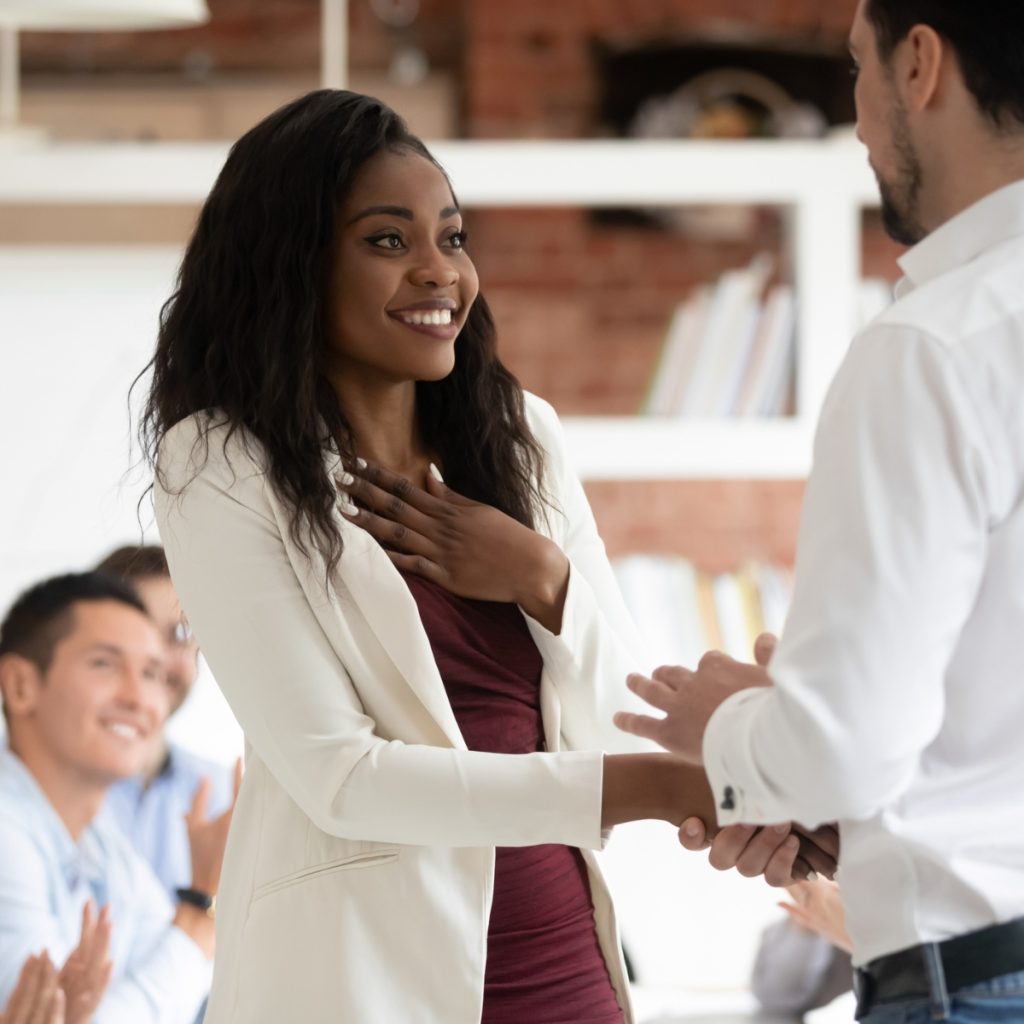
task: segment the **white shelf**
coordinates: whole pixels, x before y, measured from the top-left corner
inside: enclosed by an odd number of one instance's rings
[[[566,432],[579,470],[585,478],[797,478],[809,470],[812,432],[823,396],[858,324],[861,210],[877,203],[877,188],[862,146],[848,137],[822,141],[695,142],[691,141],[445,141],[431,145],[465,207],[609,206],[738,203],[778,204],[789,208],[789,244],[792,249],[799,330],[797,419],[792,421],[679,421],[621,418],[569,419]],[[12,144],[0,151],[0,203],[94,204],[199,203],[206,197],[228,153],[228,143]]]
[[[707,202],[798,203],[814,192],[854,198],[862,205],[877,203],[876,187],[861,146],[844,139],[824,141],[664,142],[604,141],[444,141],[430,146],[451,175],[461,201],[467,205],[532,206],[559,205],[585,206],[646,205]],[[10,144],[0,149],[0,203],[197,203],[206,198],[230,148],[227,142],[190,143]]]
[[[576,471],[586,480],[743,479],[803,479],[810,470],[814,425],[802,419],[692,420],[675,420],[656,417],[567,417],[563,424]]]

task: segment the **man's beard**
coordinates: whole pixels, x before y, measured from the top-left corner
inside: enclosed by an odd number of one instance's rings
[[[920,222],[919,203],[923,180],[922,168],[910,137],[905,111],[901,105],[894,109],[890,124],[896,161],[895,181],[885,182],[876,171],[881,197],[881,210],[883,226],[891,238],[900,244],[911,246],[921,241],[928,233]]]

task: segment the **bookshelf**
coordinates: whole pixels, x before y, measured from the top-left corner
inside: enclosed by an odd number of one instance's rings
[[[877,203],[876,186],[861,146],[848,138],[819,141],[665,142],[609,141],[451,141],[434,143],[432,149],[450,173],[462,203],[467,207],[628,206],[746,203],[785,207],[796,294],[798,331],[796,415],[778,420],[678,420],[649,417],[568,417],[566,431],[577,468],[586,480],[745,479],[793,479],[805,477],[810,465],[813,430],[825,391],[857,326],[861,210]],[[0,160],[0,204],[197,204],[206,196],[227,154],[227,143],[160,143],[58,144],[6,148]]]

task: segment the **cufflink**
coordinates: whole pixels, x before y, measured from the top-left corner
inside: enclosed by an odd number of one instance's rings
[[[723,799],[718,807],[723,810],[731,810],[735,809],[735,795],[733,787],[729,786],[725,786],[723,794]]]

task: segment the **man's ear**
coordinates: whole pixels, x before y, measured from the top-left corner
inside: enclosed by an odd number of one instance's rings
[[[912,113],[920,113],[934,103],[940,94],[945,65],[950,61],[956,62],[956,56],[950,44],[928,25],[914,25],[901,46],[899,55],[894,58],[896,65],[895,69],[906,109]]]
[[[31,714],[36,706],[43,680],[39,669],[33,661],[19,654],[9,653],[0,658],[0,690],[8,717],[12,720]]]

